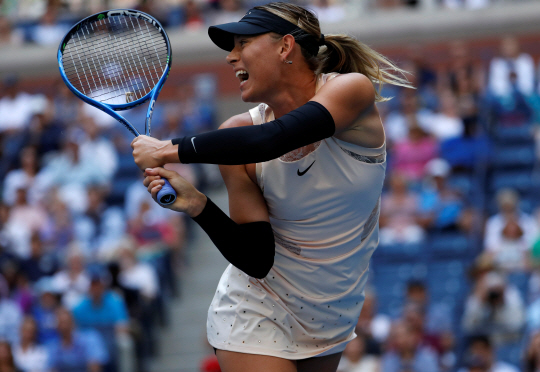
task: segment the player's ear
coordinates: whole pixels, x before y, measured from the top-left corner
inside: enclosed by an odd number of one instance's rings
[[[296,43],[296,42],[293,36],[289,34],[286,35],[282,37],[281,48],[280,52],[281,56],[284,60],[290,60],[290,55]]]

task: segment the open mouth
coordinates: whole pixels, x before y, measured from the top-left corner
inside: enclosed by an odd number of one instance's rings
[[[248,72],[245,70],[239,70],[236,72],[236,76],[240,81],[241,83],[247,80],[248,80],[249,76]]]

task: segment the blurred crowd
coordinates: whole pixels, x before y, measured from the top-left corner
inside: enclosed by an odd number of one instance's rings
[[[242,17],[249,8],[269,2],[260,0],[165,0],[161,1],[145,0],[95,0],[91,1],[75,0],[2,0],[0,4],[0,45],[31,43],[42,45],[57,45],[60,39],[75,22],[91,14],[108,9],[127,8],[146,12],[154,16],[168,29],[202,30],[209,25],[236,21]],[[426,2],[432,3],[441,8],[454,9],[458,8],[475,9],[483,8],[502,1],[486,0],[360,0],[356,1],[346,0],[296,0],[292,2],[312,9],[323,23],[334,23],[349,19],[352,15],[358,13],[354,9],[360,7],[365,10],[396,8],[419,8]]]
[[[42,87],[44,93],[27,93],[16,75],[5,75],[0,83],[0,183],[0,371],[44,372],[49,371],[147,371],[150,359],[157,353],[156,332],[168,324],[168,305],[172,298],[179,295],[178,282],[185,263],[184,254],[191,226],[184,215],[161,208],[153,200],[142,183],[143,175],[133,161],[130,144],[133,136],[110,117],[77,99],[59,78],[54,87]],[[155,109],[153,135],[165,140],[214,128],[214,102],[215,78],[210,75],[194,75],[175,86],[175,102],[162,99]],[[175,164],[172,168],[203,190],[213,186],[217,175],[214,169]],[[146,107],[141,107],[125,112],[126,118],[142,131]]]

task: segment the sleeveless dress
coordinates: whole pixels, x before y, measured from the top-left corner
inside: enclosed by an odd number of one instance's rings
[[[378,221],[381,195],[386,165],[385,144],[379,148],[364,148],[330,137],[316,144],[316,149],[307,155],[296,152],[296,157],[287,156],[257,164],[257,180],[267,204],[276,244],[274,265],[265,279],[254,279],[230,264],[223,273],[208,312],[207,325],[208,342],[217,349],[296,360],[342,352],[347,342],[356,337],[354,331],[363,303],[370,258],[378,244]],[[273,120],[273,114],[266,104],[262,104],[250,111],[254,125]],[[323,74],[318,77],[316,91],[327,81],[338,74]],[[257,243],[253,243],[253,258],[257,259]]]

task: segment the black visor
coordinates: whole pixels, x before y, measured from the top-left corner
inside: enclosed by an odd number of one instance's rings
[[[312,55],[317,55],[319,45],[319,41],[314,37],[290,22],[270,12],[258,9],[250,9],[240,21],[213,26],[209,27],[208,33],[210,38],[218,47],[227,51],[234,49],[234,35],[256,35],[273,32],[283,35],[290,34],[294,36],[296,41]]]

